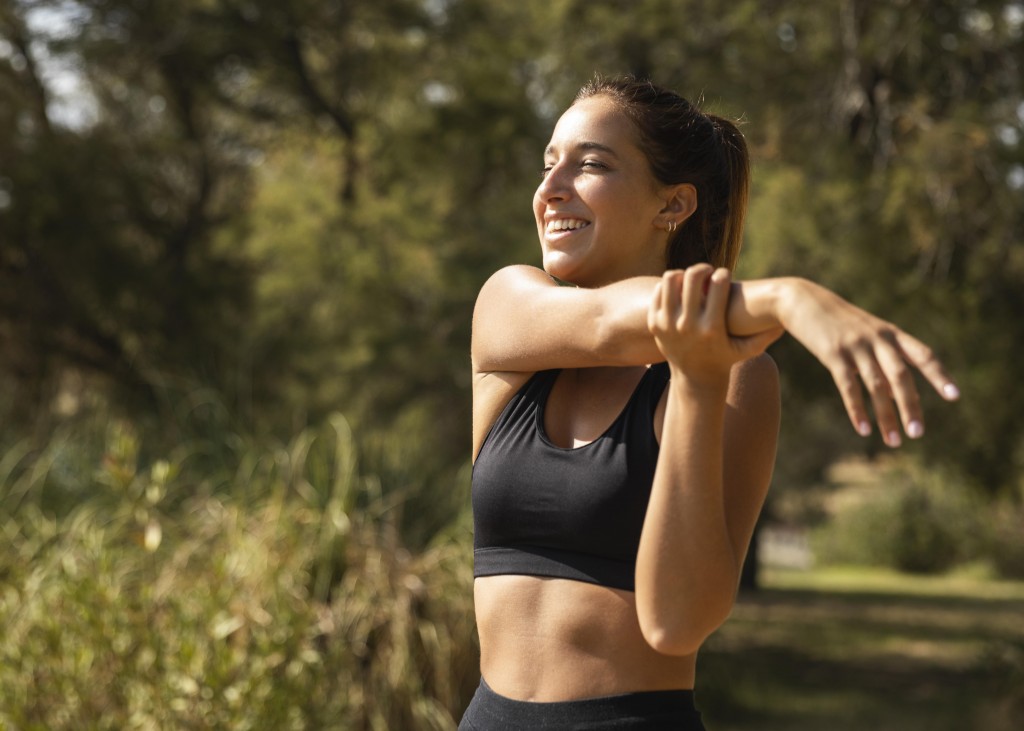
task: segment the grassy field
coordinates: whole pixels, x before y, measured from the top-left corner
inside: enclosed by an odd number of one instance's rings
[[[710,640],[700,658],[698,700],[711,731],[838,731],[870,729],[877,731],[1007,730],[1024,728],[1024,582],[999,582],[968,574],[936,578],[914,577],[880,570],[859,568],[767,572],[764,591],[742,597],[728,623]]]

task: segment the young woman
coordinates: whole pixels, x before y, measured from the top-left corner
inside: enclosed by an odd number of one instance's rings
[[[872,431],[860,383],[865,385],[886,444],[899,446],[900,428],[913,439],[924,433],[912,365],[950,400],[957,390],[926,345],[809,281],[795,278],[731,282],[741,241],[750,167],[744,140],[732,123],[703,113],[677,95],[642,81],[622,79],[591,82],[559,121],[544,155],[543,177],[533,200],[545,271],[516,265],[494,274],[479,293],[473,322],[475,602],[481,649],[482,682],[459,727],[464,730],[561,729],[703,729],[692,699],[698,648],[732,611],[742,563],[773,472],[780,412],[778,371],[763,350],[787,329],[831,369],[855,429],[865,435]]]

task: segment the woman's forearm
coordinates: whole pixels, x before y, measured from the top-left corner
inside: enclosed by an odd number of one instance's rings
[[[733,282],[731,289],[730,299],[726,315],[728,329],[731,334],[739,336],[751,335],[780,327],[786,327],[787,309],[797,296],[796,293],[807,281],[796,277],[782,277]]]
[[[659,460],[637,558],[636,575],[636,595],[638,619],[645,638],[654,649],[665,654],[686,655],[696,651],[708,635],[724,621],[733,604],[740,567],[728,526],[723,491],[723,440],[725,393],[693,395],[684,380],[675,375],[671,383],[662,437],[663,448]]]
[[[616,354],[623,364],[649,363],[662,359],[647,325],[647,315],[655,285],[660,281],[660,277],[638,277],[603,288],[601,294],[604,304],[602,311],[602,351],[614,359]],[[785,312],[791,301],[799,296],[795,293],[807,281],[794,277],[785,277],[734,282],[731,287],[730,298],[726,313],[727,328],[732,335],[748,336],[784,327]]]
[[[777,430],[777,373],[770,359],[760,357],[778,329],[773,327],[766,335],[737,338],[726,329],[726,312],[732,292],[727,273],[704,266],[666,274],[652,299],[650,327],[671,368],[657,464],[636,563],[636,605],[641,629],[649,644],[660,653],[690,655],[725,620],[733,604],[743,556],[770,478]]]
[[[748,336],[787,326],[793,301],[799,301],[801,290],[810,285],[809,281],[796,277],[781,277],[732,282],[729,302],[726,312],[726,325],[730,333],[737,336]],[[611,297],[606,312],[619,314],[615,328],[611,329],[612,336],[634,345],[639,340],[654,342],[647,328],[647,312],[658,277],[640,277],[610,286],[609,293]]]

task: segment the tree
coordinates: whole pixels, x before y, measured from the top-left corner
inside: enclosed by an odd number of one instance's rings
[[[469,315],[478,285],[503,263],[538,261],[529,204],[541,150],[557,115],[592,72],[648,74],[729,116],[742,117],[755,159],[754,188],[741,276],[805,273],[935,343],[964,383],[966,398],[956,409],[931,410],[930,438],[914,448],[921,458],[953,464],[994,492],[1018,480],[1022,453],[1017,390],[1010,381],[1018,344],[1022,173],[1020,52],[1023,12],[1019,3],[992,0],[823,4],[638,0],[490,3],[479,0],[289,0],[281,3],[232,0],[6,0],[0,17],[0,174],[0,370],[22,403],[22,422],[43,411],[69,370],[102,379],[125,407],[186,429],[207,418],[188,393],[212,394],[237,431],[281,435],[339,408],[348,414],[401,484],[414,484],[425,472],[444,485],[469,453]],[[849,431],[827,372],[785,341],[775,349],[785,377],[784,439],[777,484],[813,482],[839,453],[868,449]],[[60,117],[50,68],[60,62],[73,69],[89,114],[75,125]]]

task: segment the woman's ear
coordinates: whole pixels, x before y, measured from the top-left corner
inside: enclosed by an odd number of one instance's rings
[[[698,205],[696,188],[693,184],[683,183],[666,187],[664,195],[665,205],[659,214],[663,227],[670,230],[674,230],[683,224],[696,210]]]

